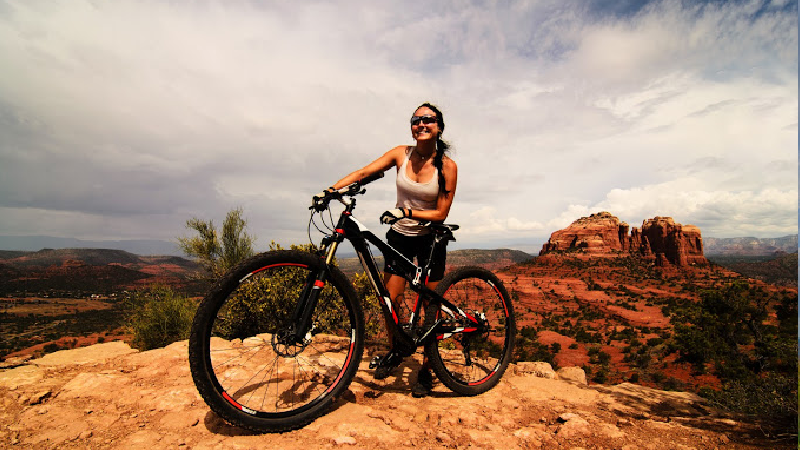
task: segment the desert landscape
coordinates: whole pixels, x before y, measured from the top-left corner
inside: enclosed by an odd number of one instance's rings
[[[738,243],[731,265],[719,265],[704,255],[700,230],[659,217],[633,229],[609,213],[597,213],[556,232],[536,257],[512,250],[463,250],[449,253],[448,268],[477,264],[495,272],[503,281],[515,306],[518,333],[513,366],[497,389],[473,399],[453,397],[440,385],[432,399],[410,400],[407,385],[415,363],[409,362],[401,376],[387,383],[374,381],[367,370],[360,371],[348,394],[331,413],[302,430],[278,436],[283,448],[352,445],[379,449],[398,441],[419,447],[541,448],[780,448],[797,436],[792,426],[766,424],[756,416],[731,414],[696,394],[723,389],[724,380],[709,362],[703,367],[687,358],[679,334],[688,310],[709,294],[742,282],[768,313],[762,321],[770,327],[780,326],[780,305],[797,303],[797,254],[770,249],[775,254],[752,259],[755,248],[750,240],[744,256]],[[261,438],[227,426],[207,410],[193,387],[186,362],[185,340],[156,351],[138,352],[130,347],[132,337],[128,322],[130,300],[155,285],[167,286],[198,301],[204,289],[196,262],[174,257],[142,257],[124,252],[71,249],[0,253],[0,276],[3,366],[0,377],[5,405],[6,439],[29,448],[121,448],[146,445],[200,447],[224,444],[255,445]],[[358,271],[352,260],[338,262],[350,277]],[[364,361],[384,348],[373,344]],[[115,398],[116,384],[131,391]],[[442,411],[462,410],[453,418]],[[83,416],[81,427],[72,423]],[[149,403],[154,395],[163,401]],[[101,384],[110,398],[103,398]]]

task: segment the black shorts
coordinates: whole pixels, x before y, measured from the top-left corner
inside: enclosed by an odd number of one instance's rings
[[[388,244],[407,258],[413,262],[416,257],[416,264],[423,268],[427,262],[433,242],[433,234],[418,236],[406,236],[390,228],[386,236]],[[446,254],[446,245],[440,243],[433,256],[428,282],[435,282],[439,281],[443,278],[445,270]],[[384,271],[391,274],[403,276],[394,270],[392,266],[393,260],[389,254],[384,266]]]

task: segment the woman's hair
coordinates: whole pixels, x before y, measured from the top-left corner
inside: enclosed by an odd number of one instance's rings
[[[445,125],[441,111],[434,105],[426,102],[417,107],[417,110],[423,107],[427,108],[433,111],[436,115],[439,132],[437,136],[436,149],[437,149],[434,161],[434,165],[438,171],[438,183],[440,192],[449,193],[445,188],[445,179],[443,173],[443,158],[446,152],[448,152],[450,145],[441,138],[442,134],[445,128]]]

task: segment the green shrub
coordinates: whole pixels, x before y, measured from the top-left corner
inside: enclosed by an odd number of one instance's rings
[[[609,376],[608,369],[605,367],[601,367],[595,374],[592,378],[592,381],[599,384],[603,384],[607,382],[609,380]]]
[[[383,333],[384,326],[381,306],[380,301],[368,276],[363,272],[358,272],[351,279],[364,313],[365,329],[366,340],[373,339]]]
[[[783,374],[772,373],[768,375],[753,377],[748,380],[738,380],[725,383],[720,391],[707,390],[701,391],[701,395],[727,410],[742,413],[755,415],[773,420],[786,421],[796,427],[796,418],[798,413],[797,392],[797,378]]]
[[[185,296],[177,294],[168,287],[158,286],[153,286],[148,291],[134,295],[128,304],[129,312],[129,323],[133,336],[133,347],[142,350],[148,350],[158,348],[189,337],[190,329],[196,306],[195,302]]]
[[[45,353],[50,353],[55,352],[61,350],[61,346],[59,344],[55,343],[49,343],[45,345],[44,345],[43,349]]]

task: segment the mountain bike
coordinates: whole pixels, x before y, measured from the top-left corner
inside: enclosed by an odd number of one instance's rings
[[[338,247],[346,239],[352,244],[378,297],[388,331],[404,356],[412,355],[420,346],[441,383],[456,393],[469,396],[486,392],[498,383],[511,360],[516,334],[514,309],[504,285],[492,272],[478,267],[461,268],[446,274],[434,291],[425,286],[430,267],[419,267],[370,231],[353,216],[357,195],[365,193],[364,186],[384,175],[377,174],[335,191],[328,191],[312,205],[308,230],[321,217],[326,229],[317,251],[279,250],[258,254],[235,267],[218,282],[199,305],[192,326],[189,345],[189,360],[194,383],[208,406],[229,423],[258,432],[277,432],[300,428],[326,412],[347,389],[361,364],[365,335],[364,314],[353,285],[333,262]],[[417,298],[407,321],[400,321],[370,250],[371,243],[386,256],[393,255],[393,269],[408,281]],[[458,226],[426,222],[434,236],[432,251],[453,239]],[[345,206],[335,225],[329,206],[335,199]],[[331,224],[325,221],[326,210]]]

